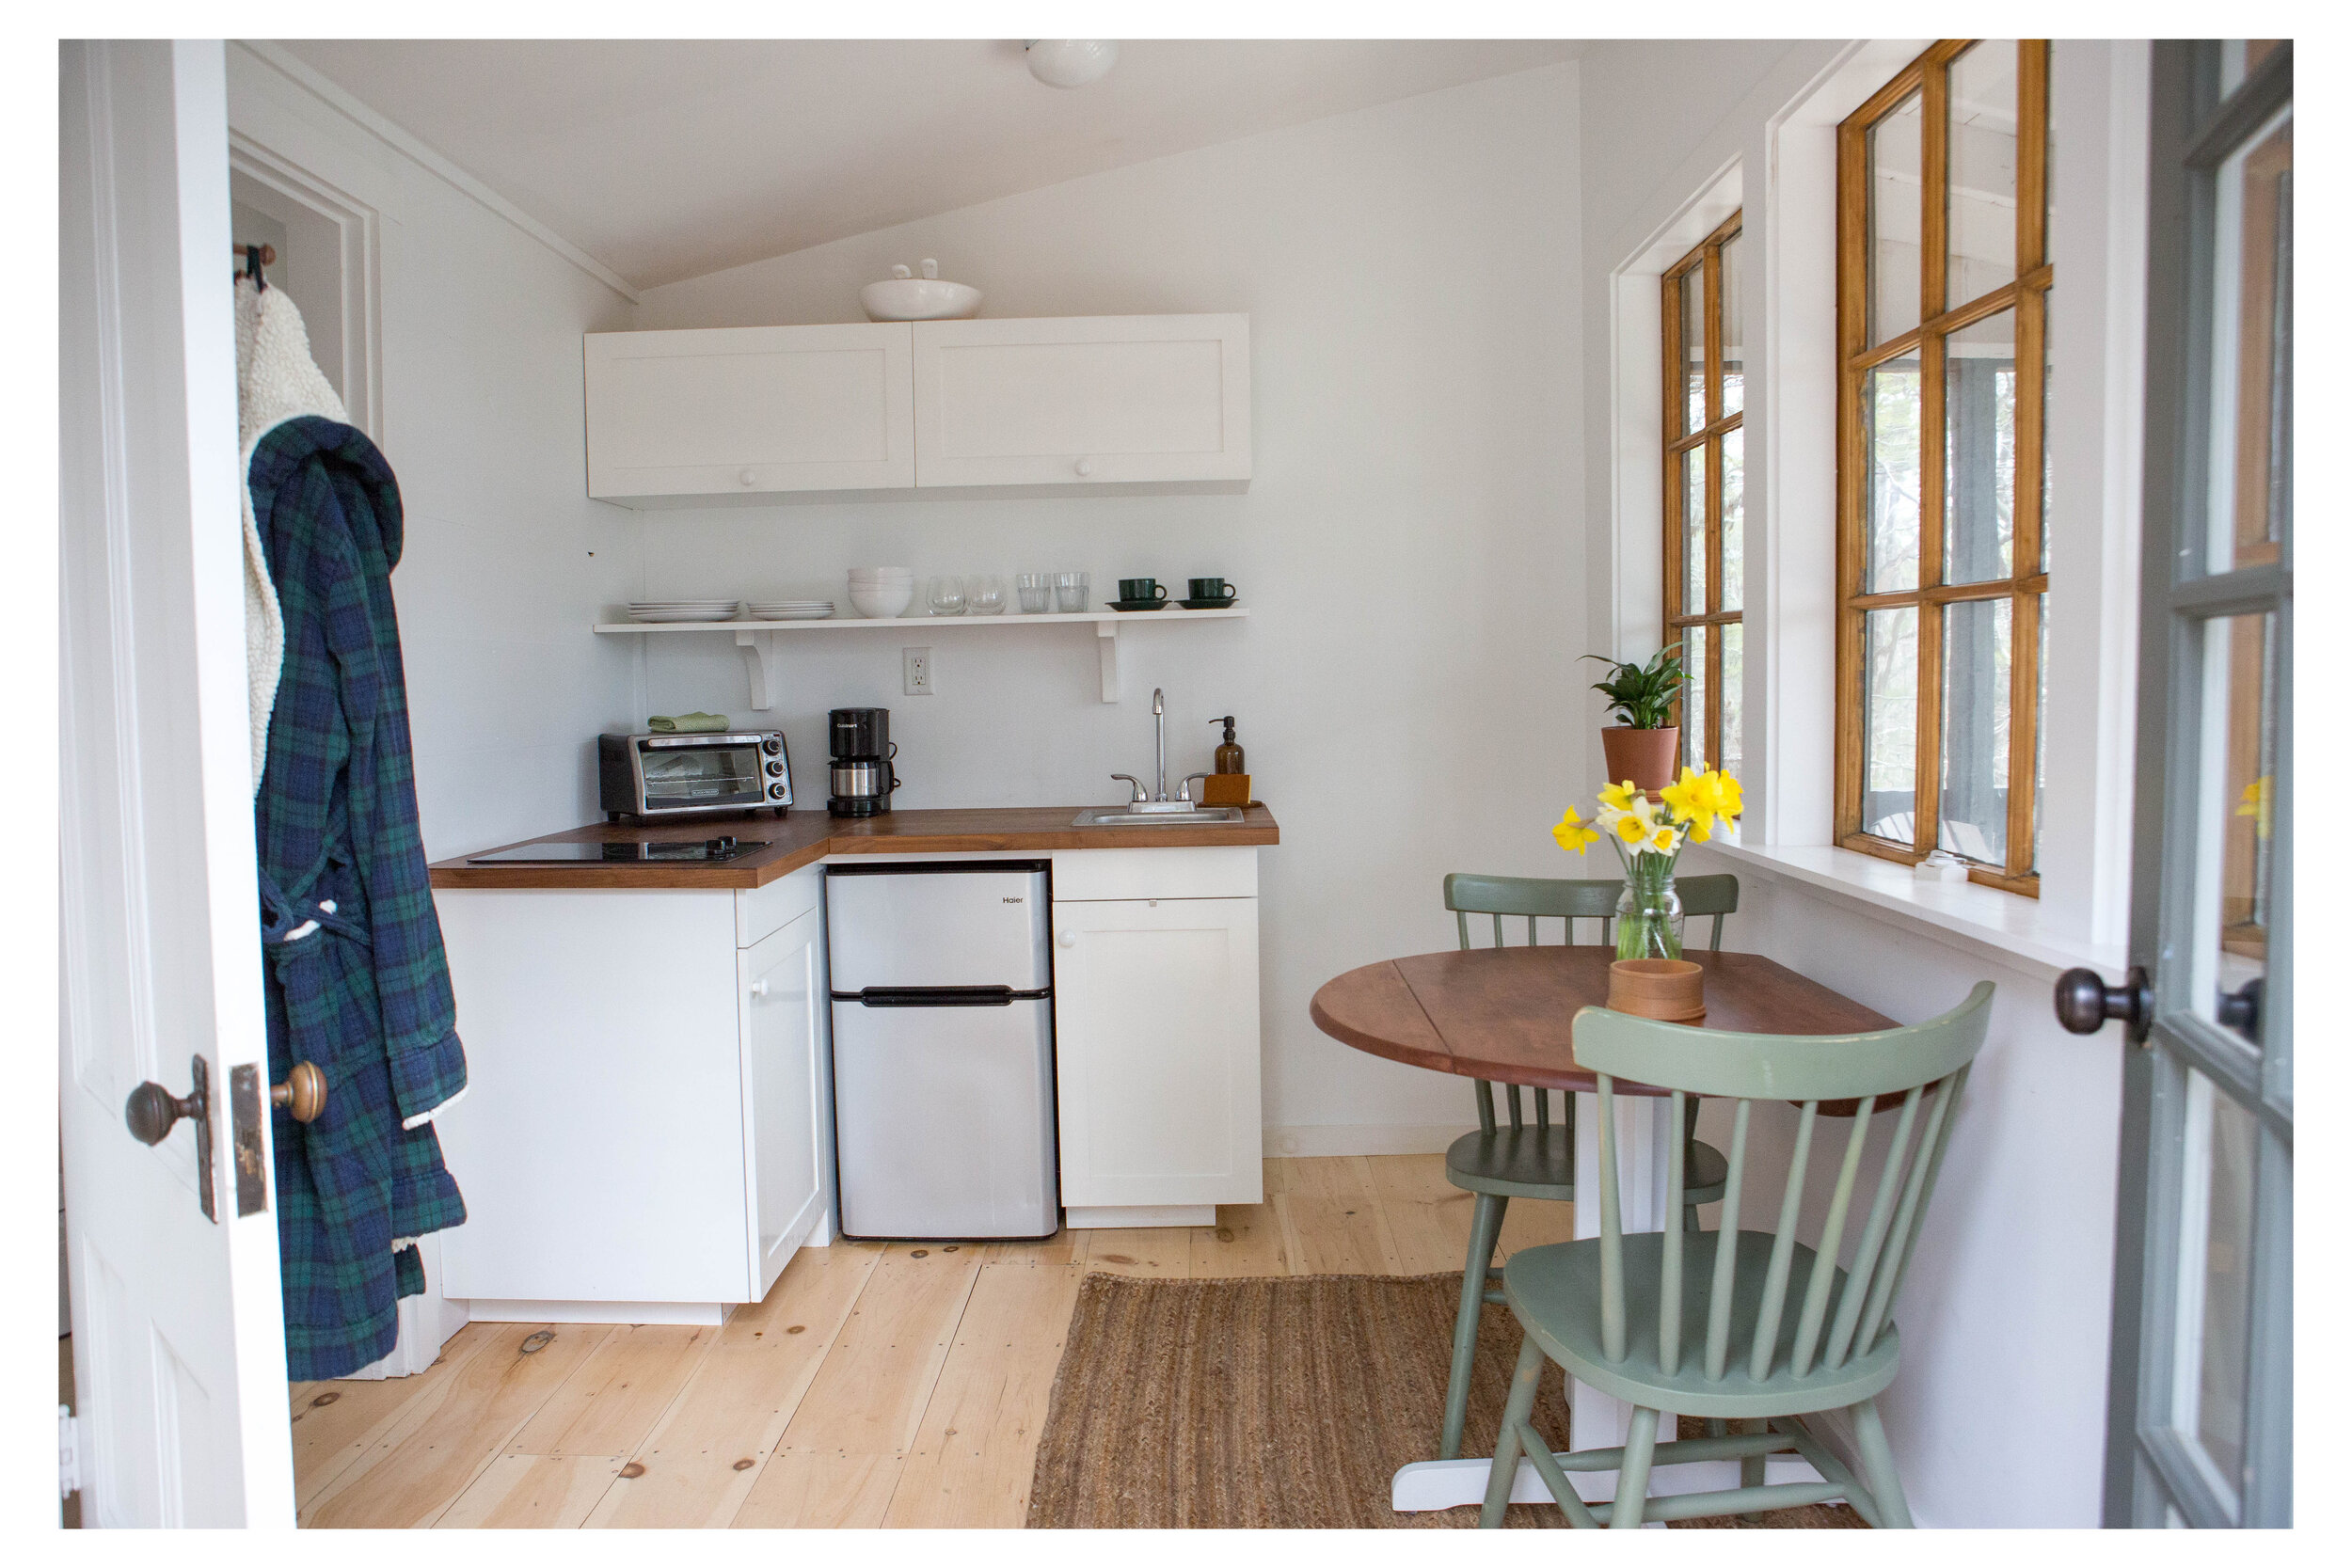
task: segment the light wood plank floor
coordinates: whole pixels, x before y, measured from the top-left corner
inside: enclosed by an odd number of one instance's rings
[[[300,1383],[290,1389],[300,1523],[319,1527],[1018,1527],[1024,1522],[1037,1443],[1079,1281],[1088,1271],[1172,1278],[1348,1273],[1410,1275],[1461,1269],[1472,1199],[1445,1182],[1440,1155],[1267,1160],[1266,1203],[1220,1209],[1216,1227],[1067,1231],[1042,1243],[852,1243],[800,1252],[765,1302],[739,1308],[722,1328],[470,1323],[426,1373],[396,1381]],[[1571,1238],[1568,1205],[1514,1203],[1502,1252]]]

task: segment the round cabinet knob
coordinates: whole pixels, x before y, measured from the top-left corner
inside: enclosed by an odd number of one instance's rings
[[[306,1061],[294,1065],[286,1082],[271,1086],[271,1103],[285,1107],[294,1120],[306,1124],[315,1120],[322,1113],[327,1097],[327,1081],[322,1069],[314,1063]]]
[[[202,1115],[192,1095],[187,1100],[174,1097],[159,1084],[148,1080],[130,1092],[126,1104],[126,1123],[133,1135],[144,1144],[152,1146],[163,1141],[178,1119],[183,1117],[194,1118]]]
[[[1057,945],[1065,949],[1073,948],[1076,945],[1077,938],[1075,932],[1065,930],[1057,934]]]
[[[1090,476],[1093,472],[1093,466],[1090,460],[1082,458],[1075,464],[1075,471],[1078,476],[1083,477]]]
[[[739,483],[745,486],[752,486],[756,481],[755,470],[746,467],[739,474]]]
[[[753,982],[748,989],[748,994],[755,999],[765,998],[769,993],[769,982],[764,978]]]

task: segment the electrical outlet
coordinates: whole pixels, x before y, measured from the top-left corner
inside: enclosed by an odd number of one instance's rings
[[[934,694],[932,657],[929,647],[909,647],[903,649],[903,685],[905,694],[912,696],[927,696]]]

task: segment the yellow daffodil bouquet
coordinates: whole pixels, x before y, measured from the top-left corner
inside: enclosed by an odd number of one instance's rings
[[[1618,854],[1628,882],[1617,910],[1617,954],[1620,958],[1681,957],[1682,911],[1674,884],[1674,871],[1681,850],[1690,841],[1708,842],[1719,827],[1737,820],[1743,811],[1739,781],[1720,770],[1698,771],[1686,767],[1654,802],[1629,780],[1605,786],[1599,793],[1597,812],[1589,823],[1571,806],[1551,832],[1562,848],[1582,855],[1592,844],[1606,838]]]

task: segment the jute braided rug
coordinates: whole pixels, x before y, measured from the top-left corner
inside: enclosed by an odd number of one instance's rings
[[[1471,1528],[1475,1508],[1400,1515],[1389,1507],[1391,1476],[1402,1464],[1436,1457],[1461,1276],[1322,1276],[1222,1280],[1155,1280],[1092,1275],[1082,1285],[1039,1444],[1027,1523],[1033,1528]],[[1464,1453],[1492,1453],[1519,1335],[1506,1309],[1489,1305],[1482,1321]],[[1766,1513],[1767,1528],[1860,1528],[1859,1515],[1839,1503]],[[1568,1416],[1556,1372],[1548,1377],[1533,1420],[1559,1449],[1567,1448]],[[1509,1524],[1547,1528],[1566,1523],[1550,1505],[1514,1505]]]

